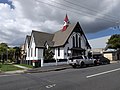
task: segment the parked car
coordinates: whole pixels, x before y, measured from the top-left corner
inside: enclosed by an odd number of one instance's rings
[[[108,64],[110,64],[110,60],[106,58],[102,55],[93,55],[93,59],[94,57],[98,62],[99,65]]]
[[[70,65],[74,68],[76,68],[78,66],[82,67],[86,65],[91,65],[89,64],[97,65],[97,63],[98,63],[96,59],[92,59],[87,57],[88,56],[82,56],[84,55],[80,56],[75,56],[71,58],[70,57],[68,61],[69,65]]]
[[[99,59],[99,64],[101,65],[106,64],[110,64],[110,60],[104,57],[105,56],[100,56]]]

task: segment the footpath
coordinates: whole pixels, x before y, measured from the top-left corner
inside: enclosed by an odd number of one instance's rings
[[[111,65],[113,63],[120,63],[120,60],[116,60],[118,61],[110,61]]]
[[[41,67],[37,68],[29,69],[26,71],[24,72],[27,73],[34,73],[43,72],[56,71],[67,69],[71,68],[71,66],[67,64],[62,64],[64,65],[59,65],[51,66]]]
[[[23,69],[23,70],[12,71],[4,72],[0,73],[0,75],[9,74],[17,74],[30,73],[40,73],[44,72],[57,71],[66,69],[71,68],[71,66],[66,64],[62,65],[50,66],[36,68],[28,68],[24,66],[17,65],[13,65],[15,66]]]

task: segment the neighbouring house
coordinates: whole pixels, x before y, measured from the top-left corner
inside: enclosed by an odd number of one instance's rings
[[[104,53],[103,51],[103,56],[108,59],[112,61],[117,60],[116,56],[116,52],[114,51],[105,51]]]
[[[103,56],[112,61],[120,60],[120,51],[118,50],[108,50],[103,52]]]
[[[106,58],[111,61],[120,60],[120,55],[118,50],[111,49],[107,49],[107,50],[104,48],[96,48],[92,49],[92,52],[93,58],[96,57],[104,56],[102,57]]]
[[[25,54],[25,44],[24,44],[20,46],[20,50],[21,48],[20,53],[20,63],[23,63],[24,62],[26,57]]]
[[[90,53],[91,46],[90,46],[88,41],[79,23],[80,22],[78,22],[74,24],[70,24],[68,19],[67,14],[64,20],[65,23],[63,29],[60,30],[54,33],[48,33],[44,32],[36,31],[33,30],[30,36],[26,36],[25,45],[25,49],[26,61],[30,64],[32,64],[32,61],[40,61],[42,64],[41,60],[45,61],[44,60],[45,52],[46,49],[50,48],[52,53],[54,54],[53,57],[53,59],[58,60],[66,60],[69,58],[67,57],[73,56],[84,55],[88,55],[89,51]],[[41,63],[40,66],[42,66]]]
[[[28,64],[32,65],[31,64],[33,63],[29,60],[28,59],[29,48],[31,36],[27,35],[25,39],[24,48],[24,57],[26,58],[23,59],[23,63]]]

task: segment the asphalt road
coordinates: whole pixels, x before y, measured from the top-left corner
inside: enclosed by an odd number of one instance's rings
[[[75,69],[68,69],[60,71],[56,71],[41,73],[22,74],[20,75],[0,75],[0,90],[120,90],[120,63],[116,63],[116,64],[103,65],[99,66],[83,68]]]

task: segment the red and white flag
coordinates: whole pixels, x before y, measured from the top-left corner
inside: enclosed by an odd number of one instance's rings
[[[66,16],[64,20],[64,23],[62,31],[65,31],[67,28],[70,22],[69,21],[67,14],[66,15]]]

